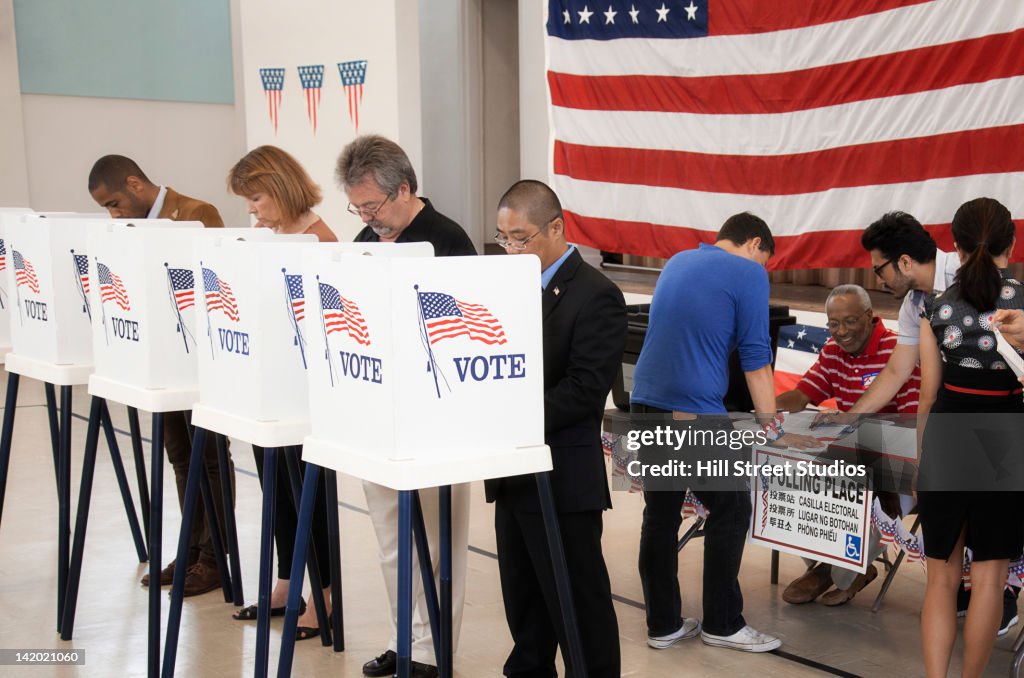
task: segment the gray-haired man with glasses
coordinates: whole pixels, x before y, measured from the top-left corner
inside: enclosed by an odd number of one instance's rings
[[[359,216],[366,225],[355,238],[355,242],[431,242],[436,256],[471,256],[477,253],[465,231],[454,221],[436,211],[428,199],[416,196],[417,180],[415,172],[405,152],[395,142],[378,135],[365,135],[355,139],[344,148],[337,162],[336,178],[349,200],[348,211]],[[386,651],[363,665],[363,674],[367,676],[391,676],[396,673],[397,613],[398,495],[395,490],[364,481],[364,491],[379,545],[379,556],[390,605],[389,614],[391,637]],[[468,542],[470,487],[464,484],[452,486],[452,554],[453,646],[457,648],[463,610]],[[425,598],[419,577],[414,577],[412,675],[417,678],[438,676]],[[439,575],[438,528],[438,492],[434,489],[419,491],[428,535],[435,580]]]
[[[336,177],[349,200],[348,211],[360,217],[366,226],[355,237],[355,242],[430,242],[434,247],[435,256],[459,256],[476,254],[473,244],[463,229],[456,222],[436,211],[428,198],[416,196],[418,184],[415,172],[406,154],[395,142],[378,135],[366,135],[357,138],[344,148],[338,160]]]

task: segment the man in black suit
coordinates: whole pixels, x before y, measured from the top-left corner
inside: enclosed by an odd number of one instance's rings
[[[619,639],[608,574],[601,548],[602,511],[611,507],[600,435],[604,405],[619,366],[626,339],[626,315],[623,295],[617,287],[590,265],[566,242],[561,206],[555,193],[544,183],[528,180],[515,183],[499,201],[496,241],[510,254],[532,254],[541,259],[545,406],[545,441],[550,447],[553,461],[552,486],[579,625],[588,677],[620,676]],[[534,476],[530,475],[487,481],[487,501],[495,501],[495,526],[500,575],[507,620],[515,645],[503,668],[504,676],[555,677],[556,646],[560,645],[568,665],[568,652]],[[567,665],[567,675],[583,677]]]

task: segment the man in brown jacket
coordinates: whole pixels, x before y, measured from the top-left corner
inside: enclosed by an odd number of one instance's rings
[[[114,218],[159,218],[180,221],[200,221],[207,227],[223,227],[223,221],[216,208],[211,204],[179,194],[170,187],[154,185],[132,159],[118,155],[108,155],[97,160],[89,174],[88,189],[94,200]],[[211,535],[202,503],[197,506],[190,541],[190,550],[184,589],[184,596],[197,595],[221,587],[213,551]],[[191,412],[170,412],[165,415],[164,438],[166,453],[174,471],[180,505],[184,498],[191,446],[187,425]],[[214,436],[208,436],[204,452],[204,461],[208,471],[216,507],[223,507],[220,476]],[[168,586],[172,583],[176,562],[172,561],[161,571],[160,586]],[[234,488],[234,468],[229,453],[231,483]],[[149,586],[149,574],[141,579],[144,586]],[[223,533],[223,516],[218,516]]]

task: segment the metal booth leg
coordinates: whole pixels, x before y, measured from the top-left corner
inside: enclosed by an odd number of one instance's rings
[[[421,579],[423,587],[435,656],[435,661],[439,667],[443,663],[440,634],[441,628],[437,589],[433,575],[433,566],[423,518],[421,500],[418,490],[413,492],[413,508],[412,523],[414,544],[418,558]]]
[[[553,571],[568,644],[568,661],[572,663],[573,675],[580,676],[587,676],[586,667],[571,588],[551,485],[549,471],[535,474],[543,518],[552,560]]]
[[[189,555],[190,539],[195,518],[195,508],[201,489],[202,476],[206,475],[203,460],[203,450],[207,432],[201,428],[195,428],[189,463],[185,494],[183,499],[181,524],[176,553],[176,564],[170,597],[170,604],[164,653],[162,675],[170,677],[174,674],[184,594],[184,586]],[[151,577],[151,588],[154,581]]]
[[[72,386],[61,386],[60,399],[60,426],[58,498],[59,502],[58,537],[58,596],[57,631],[61,630],[68,577],[70,542],[70,493],[71,479],[70,474],[72,394]]]
[[[264,453],[264,472],[259,582],[255,673],[256,678],[264,678],[268,675],[269,647],[270,600],[273,583],[273,542],[275,517],[277,448],[265,448]]]
[[[331,645],[330,620],[326,611],[326,601],[321,587],[312,585],[314,581],[323,582],[321,574],[328,564],[319,562],[315,550],[316,540],[312,533],[312,516],[316,506],[315,497],[319,487],[319,473],[309,491],[314,495],[313,506],[306,534],[310,535],[305,551],[306,568],[311,582],[311,593],[319,625],[321,643],[324,647]],[[284,449],[284,461],[289,482],[294,509],[298,518],[304,486],[299,461],[302,449],[296,445]],[[302,589],[302,581],[298,588]]]
[[[327,518],[327,528],[328,532],[332,598],[332,624],[334,635],[334,652],[341,652],[345,650],[344,634],[343,596],[341,572],[340,545],[340,532],[338,514],[337,481],[335,470],[324,469],[322,475],[328,513]]]
[[[164,430],[164,414],[154,412],[152,422],[151,467],[151,506],[149,551],[150,562],[149,608],[147,657],[148,677],[155,678],[160,675],[161,609],[161,601],[162,591],[159,583],[162,564],[163,454]],[[187,566],[187,560],[179,565],[183,573]]]
[[[71,640],[74,626],[88,518],[97,452],[102,404],[102,399],[93,396],[87,430],[74,538],[67,578],[66,593],[64,597],[63,616],[57,621],[62,640]]]
[[[291,675],[297,624],[302,596],[304,566],[309,560],[308,555],[311,550],[311,526],[320,467],[314,464],[307,464],[305,471],[302,490],[297,511],[296,539],[290,568],[289,583],[289,592],[282,635],[278,671],[278,678],[285,678]],[[275,471],[265,465],[264,470],[264,477]],[[314,604],[316,604],[315,594],[318,587],[313,585]],[[323,616],[318,610],[318,620]]]
[[[58,419],[58,411],[54,384],[46,382],[44,388],[49,428],[55,475],[55,480],[57,484],[57,491],[60,492],[59,479],[60,472],[59,463],[59,453],[60,439]]]
[[[447,485],[439,488],[440,565],[440,612],[441,628],[440,639],[441,655],[438,666],[440,678],[453,678],[453,625],[452,616],[453,612],[452,595],[453,590],[452,579],[452,487]]]
[[[4,413],[0,435],[0,522],[2,517],[12,442],[13,429],[20,375],[13,373],[8,373],[8,379]],[[59,469],[56,474],[59,476]],[[55,470],[57,465],[55,460]]]
[[[130,434],[136,473],[137,486],[139,491],[140,510],[142,514],[143,528],[148,542],[150,534],[150,496],[146,474],[146,469],[138,410],[133,407],[127,407],[128,414]]]
[[[412,535],[413,491],[403,490],[398,492],[398,569],[397,644],[396,675],[400,678],[409,678],[411,667],[412,605]]]
[[[204,515],[210,535],[212,548],[225,603],[233,603],[233,589],[225,549],[225,538],[222,533],[220,523],[213,498],[209,474],[205,461],[205,448],[199,448],[203,454],[201,458],[202,471],[199,475],[200,490],[204,511]],[[187,413],[180,413],[185,419],[185,426],[190,442],[193,438],[194,430],[188,417]],[[195,449],[190,449],[189,461],[191,471],[192,453]]]
[[[233,476],[227,450],[226,438],[222,435],[216,435],[216,441],[223,506],[223,511],[226,533],[226,547],[229,551],[233,600],[234,604],[238,606],[244,605],[244,598],[240,565],[236,519],[234,507],[234,489],[232,481]]]
[[[136,514],[135,508],[112,422],[105,399],[100,398],[100,421],[103,428],[115,475],[124,506],[130,529],[140,563],[145,563],[148,559],[143,532]]]

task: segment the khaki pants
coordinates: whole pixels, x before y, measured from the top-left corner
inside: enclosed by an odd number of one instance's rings
[[[391,633],[388,649],[397,652],[397,623],[398,527],[398,491],[365,481],[363,485],[368,507],[378,540],[380,561],[388,596]],[[457,650],[465,596],[465,581],[468,547],[470,484],[452,485],[452,562],[453,652]],[[412,660],[425,664],[436,665],[432,636],[418,562],[414,548],[413,564]],[[432,488],[419,491],[435,581],[440,587],[440,555],[438,534],[438,489]]]

